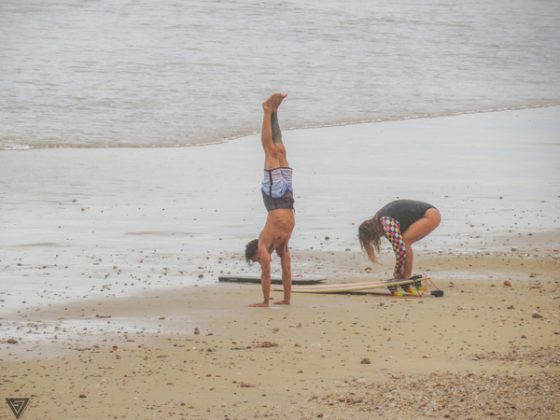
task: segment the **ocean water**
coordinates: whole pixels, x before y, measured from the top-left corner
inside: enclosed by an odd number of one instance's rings
[[[233,0],[226,2],[207,0],[97,0],[1,0],[0,5],[0,150],[57,147],[135,147],[178,146],[214,143],[257,132],[260,126],[260,104],[273,90],[289,92],[288,101],[281,114],[282,128],[301,128],[477,112],[490,110],[541,107],[560,104],[560,2],[553,0],[387,1],[287,0],[281,1]]]

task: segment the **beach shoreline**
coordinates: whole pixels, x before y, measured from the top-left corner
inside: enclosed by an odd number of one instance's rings
[[[401,197],[422,199],[437,205],[443,215],[442,226],[415,246],[415,273],[427,273],[445,293],[444,298],[394,298],[376,295],[294,295],[291,307],[247,308],[260,299],[260,287],[216,284],[219,274],[258,274],[258,267],[247,267],[243,258],[243,245],[258,234],[266,216],[258,190],[262,172],[262,153],[256,135],[219,145],[171,149],[62,149],[0,152],[0,283],[0,365],[6,376],[0,387],[1,395],[30,398],[29,418],[165,417],[170,418],[302,418],[441,417],[554,418],[560,411],[556,396],[560,390],[559,263],[560,233],[559,107],[285,132],[295,173],[296,227],[291,244],[295,274],[326,276],[331,283],[391,278],[393,255],[385,243],[380,264],[370,264],[360,250],[356,226],[385,202]],[[0,406],[0,416],[12,416],[7,405]]]

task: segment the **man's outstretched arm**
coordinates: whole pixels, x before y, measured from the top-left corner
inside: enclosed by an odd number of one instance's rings
[[[251,307],[268,307],[269,305],[271,282],[271,258],[267,251],[262,252],[259,248],[259,252],[260,255],[259,260],[261,267],[261,284],[263,295],[263,302],[249,305]]]
[[[278,304],[290,304],[291,296],[292,279],[291,268],[291,258],[290,251],[286,249],[281,255],[282,281],[283,285],[284,299],[280,302],[275,302]]]

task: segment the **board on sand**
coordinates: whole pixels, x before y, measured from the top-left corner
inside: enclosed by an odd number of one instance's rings
[[[381,288],[386,288],[390,286],[399,286],[411,284],[420,280],[428,280],[430,277],[418,277],[416,275],[414,279],[399,280],[359,282],[351,283],[327,284],[323,284],[300,286],[292,286],[292,293],[341,293]],[[273,290],[278,291],[284,290],[281,287],[273,287]]]
[[[260,284],[261,280],[260,276],[237,276],[231,275],[229,276],[222,276],[218,277],[219,282],[247,283]],[[322,282],[326,280],[326,278],[320,277],[292,277],[292,285],[315,285]],[[275,277],[273,276],[271,280],[272,284],[282,284],[282,281],[280,277]]]

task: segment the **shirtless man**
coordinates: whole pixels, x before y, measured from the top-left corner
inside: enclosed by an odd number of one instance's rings
[[[275,250],[281,261],[284,299],[276,304],[290,304],[291,290],[291,263],[288,245],[295,223],[293,191],[292,186],[292,168],[289,167],[278,121],[277,109],[288,94],[275,93],[262,104],[264,112],[261,139],[265,155],[264,174],[261,190],[265,206],[268,212],[266,223],[258,238],[246,244],[245,256],[248,263],[257,262],[261,264],[261,283],[264,301],[249,306],[253,307],[269,307],[271,280],[271,255]]]

